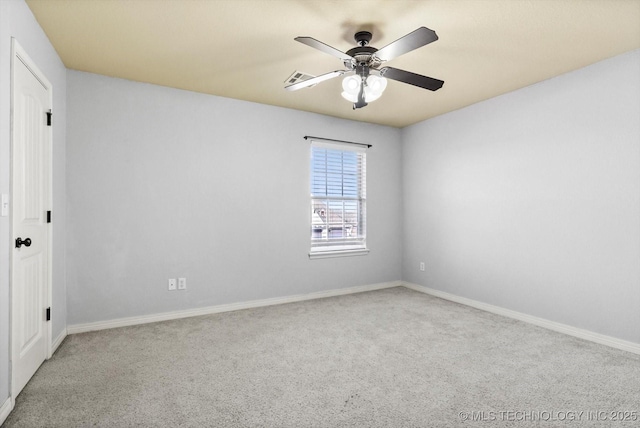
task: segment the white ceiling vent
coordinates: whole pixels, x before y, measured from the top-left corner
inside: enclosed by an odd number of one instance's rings
[[[294,71],[290,77],[284,82],[287,86],[290,85],[316,77],[316,76],[311,75],[300,71]],[[314,85],[309,86],[312,87],[316,85]]]

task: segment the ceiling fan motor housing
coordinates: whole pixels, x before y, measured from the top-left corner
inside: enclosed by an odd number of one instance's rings
[[[366,46],[361,47],[357,47],[353,48],[346,52],[349,55],[354,59],[348,61],[344,61],[345,66],[350,69],[353,69],[357,66],[369,66],[375,68],[379,66],[381,62],[376,60],[376,59],[373,55],[378,49],[372,47]]]
[[[349,61],[344,61],[345,66],[350,69],[354,69],[358,66],[367,66],[376,68],[382,63],[373,56],[378,49],[368,45],[372,37],[372,33],[365,31],[360,31],[354,34],[354,38],[359,45],[347,51],[346,54],[352,57],[353,59]]]

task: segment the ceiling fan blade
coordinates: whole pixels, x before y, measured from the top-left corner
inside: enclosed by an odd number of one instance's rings
[[[296,37],[294,40],[319,50],[330,55],[337,57],[344,61],[353,59],[352,57],[342,52],[337,49],[330,46],[313,38],[301,36],[302,37]]]
[[[425,27],[421,27],[416,30],[378,50],[374,55],[376,57],[382,61],[387,61],[435,41],[438,40],[437,34],[432,30]]]
[[[403,70],[390,67],[385,67],[380,70],[380,75],[386,78],[409,84],[433,91],[440,89],[443,85],[444,81],[414,73]]]
[[[316,77],[289,85],[285,87],[286,90],[293,91],[311,86],[333,78],[337,77],[346,73],[346,70],[339,70],[331,72]]]

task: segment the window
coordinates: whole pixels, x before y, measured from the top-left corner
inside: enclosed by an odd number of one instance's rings
[[[366,245],[366,146],[357,144],[327,142],[320,140],[311,140],[311,246],[310,257],[333,257],[347,255],[362,255],[368,253]]]

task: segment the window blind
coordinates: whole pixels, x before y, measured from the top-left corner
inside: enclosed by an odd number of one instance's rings
[[[366,146],[335,142],[311,140],[311,246],[312,252],[325,250],[342,251],[366,248]]]

